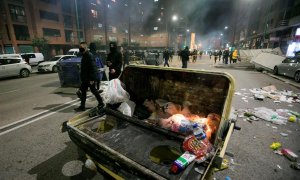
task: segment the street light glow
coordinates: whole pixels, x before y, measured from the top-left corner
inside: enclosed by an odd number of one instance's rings
[[[173,15],[172,18],[173,21],[177,21],[178,19],[177,15]]]
[[[161,18],[158,18],[159,23],[161,20]]]
[[[190,29],[185,30],[188,32],[190,32]]]
[[[227,30],[228,28],[228,26],[225,26],[224,29]]]
[[[223,36],[222,32],[220,35]]]

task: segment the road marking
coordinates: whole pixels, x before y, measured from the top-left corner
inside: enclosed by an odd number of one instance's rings
[[[18,129],[25,126],[37,121],[38,121],[44,118],[52,115],[56,113],[66,109],[79,103],[80,102],[79,99],[75,99],[75,100],[70,101],[58,106],[50,108],[50,109],[36,114],[20,120],[6,125],[1,127],[0,128],[0,136],[1,136],[10,132]],[[87,101],[90,97],[91,99],[91,96],[87,96]],[[51,112],[49,111],[54,110],[57,109],[56,111]],[[19,124],[21,125],[16,125]],[[65,106],[66,105],[68,106]],[[64,106],[66,107],[63,107]]]
[[[15,90],[13,90],[1,93],[0,94],[0,95],[5,94],[11,93],[14,92],[21,90],[19,89]]]

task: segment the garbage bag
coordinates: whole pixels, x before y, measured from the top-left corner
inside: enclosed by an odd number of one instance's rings
[[[259,108],[254,108],[254,110],[253,114],[257,117],[267,121],[271,122],[275,124],[286,124],[287,120],[287,118],[281,116],[276,112],[271,109],[269,109],[265,107],[257,107]]]
[[[114,79],[110,81],[109,80],[108,86],[104,94],[103,99],[104,103],[110,104],[114,104],[124,102],[128,100],[129,100],[130,96],[128,92],[126,92],[122,85],[121,81],[118,79]]]
[[[119,110],[122,114],[132,117],[132,115],[133,115],[136,104],[132,101],[129,100],[125,102],[122,102],[120,106],[118,108],[118,112]]]

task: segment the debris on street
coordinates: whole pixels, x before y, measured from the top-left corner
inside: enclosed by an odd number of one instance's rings
[[[270,148],[274,150],[278,150],[281,146],[281,143],[277,142],[273,142],[270,146]]]
[[[285,148],[284,147],[281,151],[281,153],[291,161],[295,162],[296,160],[297,162],[298,156],[299,155],[297,155],[289,149]]]
[[[295,162],[291,164],[291,168],[295,169],[296,170],[300,170],[300,162]]]

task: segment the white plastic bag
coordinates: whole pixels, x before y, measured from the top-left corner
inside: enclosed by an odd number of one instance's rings
[[[104,94],[103,99],[104,103],[113,104],[124,102],[128,100],[129,100],[130,96],[128,92],[126,92],[123,88],[120,80],[118,79],[114,79],[109,81],[108,86]]]
[[[121,104],[118,108],[118,112],[119,110],[122,114],[132,117],[132,115],[133,115],[136,104],[132,101],[128,100],[128,101],[121,103]]]

